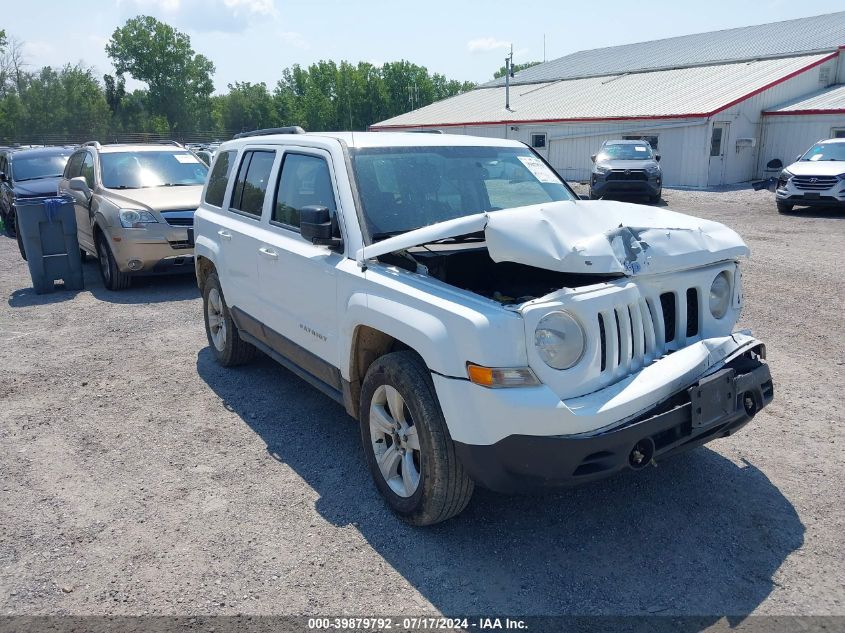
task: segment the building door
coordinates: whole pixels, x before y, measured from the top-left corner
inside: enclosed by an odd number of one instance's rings
[[[730,123],[724,122],[717,122],[713,124],[710,146],[708,182],[708,186],[712,186],[722,184],[725,167],[725,156],[728,143]]]

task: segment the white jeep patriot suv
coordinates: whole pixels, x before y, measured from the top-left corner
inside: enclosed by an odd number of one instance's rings
[[[627,468],[640,469],[658,460],[735,432],[773,399],[773,388],[763,344],[745,331],[733,331],[743,303],[738,258],[749,253],[739,235],[721,224],[660,209],[616,202],[580,200],[543,159],[518,142],[467,136],[400,133],[304,133],[299,127],[254,132],[223,144],[216,155],[196,217],[196,266],[210,347],[221,365],[247,362],[259,349],[340,403],[360,422],[362,444],[376,484],[393,510],[413,524],[432,524],[461,512],[477,484],[505,492],[591,481]]]

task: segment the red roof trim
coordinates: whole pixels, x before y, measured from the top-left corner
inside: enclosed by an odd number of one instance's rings
[[[372,125],[367,128],[373,131],[392,129],[458,127],[469,127],[489,125],[521,125],[576,122],[594,122],[640,120],[658,120],[688,118],[708,118],[801,74],[838,56],[839,52],[837,51],[749,93],[734,100],[710,112],[704,113],[692,113],[657,115],[627,116],[595,118],[590,117],[525,120],[507,120],[472,122],[425,124]]]
[[[780,116],[803,115],[812,115],[845,114],[845,108],[839,108],[837,109],[805,109],[789,111],[777,111],[763,112],[763,116]]]

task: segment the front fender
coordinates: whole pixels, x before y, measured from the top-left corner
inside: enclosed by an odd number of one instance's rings
[[[423,359],[430,370],[446,376],[465,378],[467,361],[496,367],[525,366],[527,362],[524,340],[522,320],[518,315],[503,311],[496,317],[455,304],[451,310],[421,299],[416,301],[405,295],[395,297],[361,293],[351,295],[346,307],[346,321],[341,330],[341,349],[352,350],[356,331],[359,326],[367,326],[397,339],[418,353]],[[341,372],[347,380],[350,375],[350,355],[346,355]]]

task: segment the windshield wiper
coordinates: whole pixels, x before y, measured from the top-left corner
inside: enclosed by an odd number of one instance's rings
[[[52,178],[61,178],[61,173],[56,175],[48,175],[36,176],[27,178],[19,179],[21,178],[16,179],[16,182],[23,182],[43,179]]]
[[[478,232],[452,237],[444,238],[425,243],[428,244],[464,243],[468,242],[485,241],[486,237],[484,231],[478,231]]]
[[[165,183],[161,185],[158,186],[169,187],[190,186],[194,186],[200,184],[198,183]]]
[[[137,189],[141,188],[142,187],[134,186],[123,185],[120,185],[116,186],[107,187],[105,188],[116,190]]]
[[[372,235],[372,241],[379,241],[400,235],[415,229],[408,229],[406,230],[399,230],[383,232],[376,233]]]

